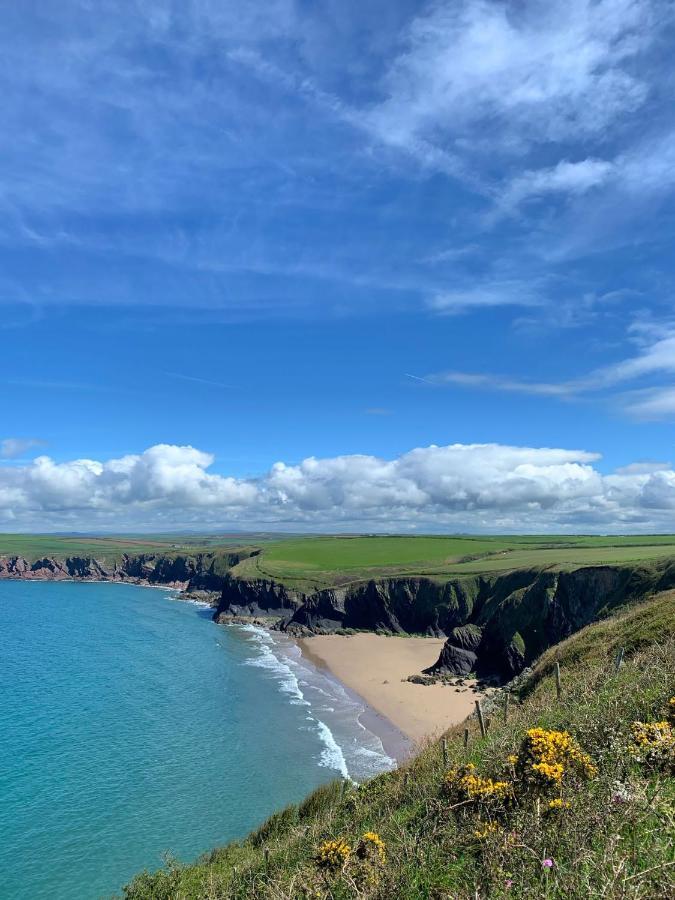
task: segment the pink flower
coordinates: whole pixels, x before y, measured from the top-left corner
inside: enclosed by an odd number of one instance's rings
[[[505,882],[505,886],[507,889],[511,887],[513,883],[512,879],[507,879]]]
[[[549,858],[542,860],[542,866],[546,868],[551,868],[555,865],[554,864],[553,860]]]

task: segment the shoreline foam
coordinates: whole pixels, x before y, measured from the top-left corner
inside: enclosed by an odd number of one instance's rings
[[[247,659],[244,664],[268,670],[276,680],[281,694],[286,695],[288,702],[306,707],[308,727],[315,731],[322,746],[319,765],[335,770],[342,778],[359,781],[390,769],[409,755],[410,747],[405,737],[358,696],[322,666],[317,666],[303,654],[295,640],[272,632],[262,626],[250,624],[236,624],[232,626],[251,636],[255,654]]]

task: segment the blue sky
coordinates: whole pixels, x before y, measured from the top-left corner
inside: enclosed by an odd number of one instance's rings
[[[0,11],[3,146],[0,150],[0,376],[4,413],[0,436],[0,529],[213,527],[465,530],[673,530],[675,383],[674,235],[675,157],[674,74],[675,9],[665,0],[385,2],[211,2],[204,0],[42,4],[28,1]]]

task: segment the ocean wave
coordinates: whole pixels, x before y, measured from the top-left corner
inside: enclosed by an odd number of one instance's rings
[[[310,706],[309,702],[305,698],[297,678],[287,663],[272,652],[273,641],[264,630],[256,626],[244,624],[241,628],[250,634],[258,652],[256,656],[248,658],[244,664],[268,670],[278,679],[280,690],[291,697],[290,702],[295,705]]]
[[[347,766],[346,760],[342,749],[335,739],[333,734],[329,727],[321,720],[316,720],[317,727],[319,735],[325,746],[321,754],[320,765],[330,768],[337,769],[344,778],[351,780]]]
[[[279,636],[273,636],[263,628],[250,624],[233,626],[248,634],[255,653],[244,664],[267,670],[276,680],[280,691],[287,695],[291,704],[309,707],[306,718],[323,745],[319,758],[319,765],[336,770],[343,778],[360,781],[396,766],[396,761],[386,753],[379,737],[364,726],[359,719],[366,707],[345,690],[339,682],[307,662],[296,644]]]

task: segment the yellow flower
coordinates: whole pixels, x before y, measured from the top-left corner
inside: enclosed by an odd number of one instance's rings
[[[528,730],[520,752],[518,761],[522,766],[523,774],[527,774],[528,771],[550,783],[559,784],[567,772],[572,771],[592,779],[597,773],[597,769],[589,756],[582,751],[576,742],[567,731],[548,730],[541,728],[533,728]]]
[[[556,798],[549,801],[548,806],[548,810],[554,811],[571,808],[571,803],[568,801],[563,801],[562,798]]]
[[[636,721],[631,724],[631,736],[632,742],[628,748],[631,755],[640,762],[648,762],[658,766],[675,767],[675,733],[669,721],[664,720],[659,722],[645,723]]]
[[[326,840],[319,846],[316,857],[317,862],[321,867],[332,870],[342,869],[348,862],[352,851],[350,845],[341,838],[333,840]]]
[[[495,822],[488,822],[484,823],[479,820],[478,825],[479,827],[473,831],[473,836],[478,840],[484,840],[490,835],[499,830],[499,825]]]
[[[449,771],[446,775],[446,784],[460,799],[469,800],[504,800],[512,795],[512,786],[510,782],[504,781],[496,781],[491,778],[475,774],[475,767],[472,763],[459,770],[455,769]]]
[[[507,761],[510,765],[515,766],[518,761],[518,756],[514,754],[510,754],[507,758]]]
[[[358,856],[363,859],[366,858],[374,857],[383,865],[386,861],[386,850],[385,843],[376,832],[369,831],[363,834],[356,851]]]
[[[564,774],[564,767],[558,763],[553,763],[541,762],[539,763],[534,763],[531,768],[538,775],[544,779],[557,784],[561,782]]]

